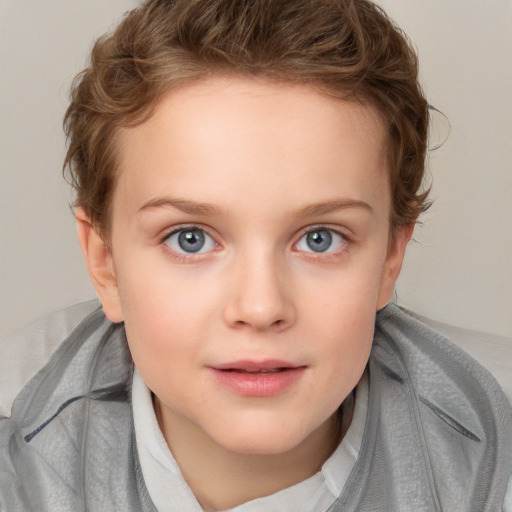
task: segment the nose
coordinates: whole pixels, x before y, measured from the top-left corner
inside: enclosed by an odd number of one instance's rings
[[[275,255],[262,253],[243,257],[237,262],[229,280],[228,298],[224,311],[224,319],[229,326],[237,328],[248,327],[258,331],[272,330],[281,331],[289,327],[295,322],[296,314],[295,304],[292,299],[291,278],[283,265],[279,265],[278,259]]]

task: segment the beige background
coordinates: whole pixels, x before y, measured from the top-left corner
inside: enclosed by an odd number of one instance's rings
[[[428,0],[384,0],[380,2],[409,34],[419,50],[422,67],[422,80],[430,102],[447,114],[452,132],[443,147],[429,155],[435,203],[416,232],[397,291],[399,303],[444,322],[512,337],[512,29],[512,0]],[[93,39],[103,33],[126,11],[138,3],[133,0],[0,0],[0,336],[11,332],[38,317],[65,305],[94,296],[82,263],[69,207],[70,193],[60,174],[64,143],[61,126],[70,80],[83,66]],[[434,122],[433,143],[444,140],[448,127],[440,115]]]

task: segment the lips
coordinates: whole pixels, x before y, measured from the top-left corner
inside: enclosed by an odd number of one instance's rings
[[[268,397],[280,394],[298,381],[304,373],[306,366],[299,366],[285,361],[277,360],[253,361],[246,360],[218,365],[210,367],[214,375],[217,382],[222,386],[239,395],[257,397]]]
[[[233,372],[237,372],[251,374],[261,373],[262,374],[271,374],[281,372],[287,369],[288,368],[280,368],[276,369],[267,369],[269,370],[262,369],[251,371],[240,369],[231,369],[225,370],[223,371]]]
[[[285,361],[274,359],[271,360],[264,360],[260,361],[244,360],[228,363],[213,366],[214,369],[225,371],[242,371],[251,373],[256,372],[269,372],[294,368],[299,366]]]

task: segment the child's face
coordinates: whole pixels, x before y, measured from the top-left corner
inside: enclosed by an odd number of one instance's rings
[[[399,232],[396,244],[388,252],[390,202],[383,129],[376,113],[369,107],[330,98],[303,86],[277,85],[255,81],[217,78],[168,93],[149,122],[120,132],[120,175],[113,201],[112,254],[96,252],[107,259],[100,276],[94,278],[107,315],[114,321],[124,320],[131,352],[138,370],[156,396],[165,433],[172,438],[173,432],[189,428],[225,449],[243,453],[281,453],[294,448],[321,431],[360,378],[369,357],[376,310],[387,303],[398,274],[407,237],[406,229]],[[106,278],[110,262],[114,279]]]

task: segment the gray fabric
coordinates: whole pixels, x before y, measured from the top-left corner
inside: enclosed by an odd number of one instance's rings
[[[340,512],[371,511],[415,512],[456,511],[494,512],[501,510],[512,465],[512,420],[510,407],[503,393],[490,373],[441,335],[407,315],[395,306],[389,305],[379,313],[369,366],[370,394],[366,428],[358,460],[341,496],[331,510]]]
[[[0,421],[0,510],[11,512],[147,511],[154,510],[145,491],[134,447],[131,407],[129,400],[132,365],[122,326],[110,324],[101,310],[89,316],[60,347],[43,370],[37,374],[23,390],[14,403],[11,418]]]
[[[405,310],[406,313],[416,318],[449,339],[479,362],[483,366],[489,370],[496,379],[502,388],[510,404],[512,404],[512,338],[507,338],[492,334],[465,329],[426,318],[411,311]]]
[[[78,303],[53,313],[35,321],[5,338],[0,340],[0,417],[10,416],[11,408],[13,401],[23,387],[42,367],[60,344],[85,317],[100,307],[99,300],[90,300]]]
[[[510,409],[501,390],[487,371],[437,333],[390,305],[378,314],[375,340],[369,363],[370,390],[368,416],[360,455],[341,495],[330,510],[335,511],[497,511],[501,508],[512,463],[512,423]],[[2,512],[45,511],[154,511],[145,488],[134,444],[130,397],[132,366],[122,326],[110,324],[99,310],[85,320],[51,358],[48,364],[22,391],[14,404],[11,418],[0,420],[0,508]]]

